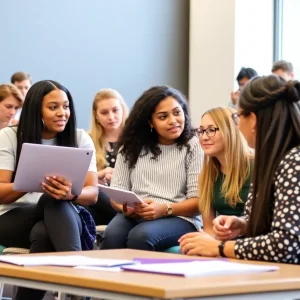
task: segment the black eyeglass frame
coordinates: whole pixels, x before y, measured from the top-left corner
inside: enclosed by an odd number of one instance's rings
[[[215,133],[220,129],[217,127],[209,127],[205,129],[199,128],[194,129],[195,134],[199,137],[201,138],[204,134],[205,133],[207,137],[213,137],[217,134]],[[208,130],[211,130],[212,129],[215,131],[211,131],[208,135]],[[213,136],[212,134],[213,132]]]

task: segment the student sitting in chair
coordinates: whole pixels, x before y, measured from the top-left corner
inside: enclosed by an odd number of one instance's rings
[[[222,242],[217,241],[203,232],[195,238],[185,239],[181,246],[184,252],[191,255],[195,254],[207,256],[223,256],[242,259],[272,261],[277,262],[299,264],[300,243],[299,236],[300,220],[299,216],[300,210],[299,192],[300,170],[299,162],[300,158],[300,81],[287,81],[275,75],[256,77],[247,83],[241,93],[238,112],[239,122],[239,127],[251,148],[255,148],[255,154],[252,184],[245,208],[245,213],[243,217],[220,215],[213,221],[216,238]]]
[[[59,251],[79,251],[92,249],[96,234],[95,225],[90,215],[81,205],[90,205],[95,203],[98,195],[96,161],[93,156],[81,194],[77,197],[71,194],[71,182],[62,177],[56,176],[47,177],[42,184],[44,194],[17,192],[13,190],[13,180],[19,161],[22,143],[31,143],[84,148],[94,148],[92,140],[84,130],[76,129],[76,122],[74,106],[71,95],[67,89],[57,82],[48,80],[35,83],[26,96],[20,120],[18,127],[8,127],[0,131],[0,244],[9,247],[30,248],[30,253],[35,253]],[[46,291],[35,290],[26,288],[19,288],[15,299],[42,299]]]
[[[23,72],[15,72],[11,77],[11,84],[12,84],[17,87],[20,92],[21,92],[23,100],[23,102],[32,84],[32,79],[30,74]],[[12,121],[12,125],[14,125],[18,124],[20,117],[21,113],[21,109],[19,109],[16,114],[13,120]]]
[[[3,84],[1,85],[0,86],[0,129],[4,128],[11,125],[14,118],[17,113],[21,108],[23,104],[23,97],[20,91],[14,85],[10,84]]]
[[[233,108],[218,107],[208,111],[202,116],[200,128],[198,130],[201,146],[204,152],[204,164],[199,177],[199,206],[203,222],[203,230],[207,233],[214,237],[213,224],[216,214],[240,216],[243,212],[245,203],[248,195],[251,180],[250,163],[253,156],[248,146],[246,141],[238,129],[236,112]],[[189,234],[181,237],[180,242],[189,236]]]
[[[93,102],[92,115],[92,123],[90,131],[90,135],[94,143],[96,151],[96,155],[98,175],[98,182],[101,184],[105,184],[110,185],[110,183],[116,160],[117,153],[115,148],[120,135],[124,127],[128,112],[126,105],[121,95],[116,90],[110,89],[102,89],[96,94]],[[99,189],[99,193],[98,200],[96,204],[87,208],[94,218],[96,225],[107,225],[113,218],[116,214],[116,212],[111,205],[109,197]]]
[[[188,112],[186,98],[178,91],[168,86],[155,86],[144,92],[136,102],[126,122],[119,144],[121,148],[118,155],[111,183],[112,187],[133,191],[143,200],[144,204],[138,204],[133,208],[129,208],[126,204],[122,206],[111,201],[118,213],[106,228],[101,245],[101,249],[129,248],[145,250],[162,251],[178,244],[178,238],[183,234],[200,229],[202,224],[197,209],[198,196],[197,187],[197,180],[202,164],[202,152],[198,141],[191,127],[191,122]]]

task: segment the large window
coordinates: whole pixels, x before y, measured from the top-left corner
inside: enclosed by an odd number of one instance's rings
[[[294,65],[295,76],[299,81],[300,77],[300,45],[299,38],[300,20],[299,16],[300,8],[300,0],[280,0],[283,2],[278,6],[282,10],[279,14],[283,18],[279,22],[282,28],[279,27],[277,33],[279,37],[279,42],[281,39],[281,44],[277,45],[279,49],[279,59],[283,59],[289,61]]]

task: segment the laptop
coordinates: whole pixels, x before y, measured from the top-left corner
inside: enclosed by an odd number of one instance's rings
[[[22,146],[19,162],[16,172],[13,188],[15,191],[30,192],[44,192],[41,186],[42,182],[47,182],[45,178],[48,176],[62,176],[73,184],[71,192],[74,195],[80,195],[83,187],[93,154],[93,149],[56,146],[39,144],[24,143]]]

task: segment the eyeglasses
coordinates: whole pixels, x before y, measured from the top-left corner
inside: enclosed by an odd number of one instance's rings
[[[206,129],[198,128],[197,128],[194,130],[197,136],[201,138],[204,134],[205,132],[207,136],[208,137],[212,137],[216,135],[216,132],[220,129],[216,127],[210,127]]]
[[[232,114],[232,118],[235,124],[238,125],[239,125],[240,116],[245,114],[243,113],[245,112],[241,112],[239,113],[236,112]]]

